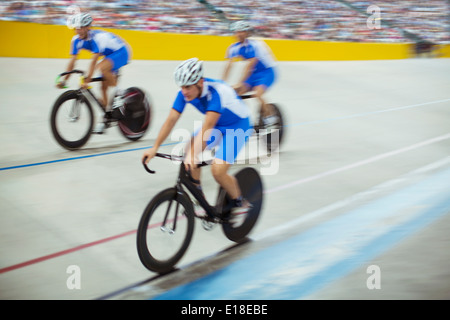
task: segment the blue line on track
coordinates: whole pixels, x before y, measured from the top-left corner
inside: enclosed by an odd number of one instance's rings
[[[450,168],[420,182],[404,188],[323,223],[307,231],[231,264],[224,268],[197,280],[170,290],[154,298],[156,300],[241,300],[265,300],[287,300],[304,298],[345,275],[393,247],[398,242],[446,214],[450,213]]]
[[[450,99],[444,99],[442,100],[434,101],[406,106],[392,108],[350,115],[326,119],[311,121],[304,122],[284,125],[284,127],[293,127],[330,122],[366,116],[388,112],[400,110],[413,108],[438,103],[450,101]],[[0,171],[2,171],[30,167],[62,162],[70,161],[101,156],[134,151],[146,149],[151,147],[143,147],[141,148],[129,149],[110,152],[91,155],[82,156],[63,159],[60,159],[42,162],[28,164],[6,167],[0,168]],[[178,144],[179,142],[174,143],[169,143],[162,146]]]
[[[37,166],[56,163],[83,159],[96,157],[109,155],[122,153],[135,151],[142,150],[154,147],[152,146],[148,146],[150,147],[144,147],[129,149],[115,151],[96,154],[81,156],[74,157],[47,161],[27,164],[20,165],[0,168],[0,171],[17,169],[22,168]],[[160,145],[163,146],[168,146],[177,144],[180,142],[175,142],[177,143],[171,143]]]

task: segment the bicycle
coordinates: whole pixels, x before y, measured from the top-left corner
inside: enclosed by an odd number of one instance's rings
[[[172,271],[174,267],[183,256],[188,248],[194,232],[195,218],[201,219],[205,230],[210,230],[216,225],[220,224],[226,237],[233,242],[240,242],[245,240],[257,221],[262,207],[263,197],[263,187],[261,179],[258,173],[254,168],[247,167],[237,172],[235,176],[240,186],[243,197],[251,203],[251,208],[245,216],[241,216],[238,222],[230,221],[231,200],[224,189],[220,187],[217,196],[215,206],[211,206],[203,195],[193,183],[196,182],[185,168],[182,157],[157,152],[156,156],[163,158],[181,162],[177,181],[175,186],[164,190],[157,194],[149,203],[142,214],[137,231],[137,249],[140,260],[147,269],[162,274]],[[194,211],[194,200],[205,211],[206,215],[197,215]],[[149,169],[144,161],[144,169],[154,175],[155,171]],[[210,162],[203,162],[197,165],[201,167],[211,164]]]
[[[276,104],[271,103],[267,105],[272,109],[272,110],[276,118],[276,122],[270,125],[264,125],[263,119],[262,108],[259,108],[258,119],[253,126],[255,133],[258,137],[264,136],[267,138],[263,140],[269,153],[275,151],[280,147],[282,140],[284,136],[284,123],[283,116],[281,112],[281,108]],[[254,94],[251,92],[242,95],[239,97],[243,100],[255,98]]]
[[[78,90],[69,90],[61,94],[56,100],[52,108],[50,119],[52,133],[57,142],[63,147],[69,150],[75,150],[80,148],[87,143],[92,133],[95,117],[92,105],[97,105],[101,111],[107,128],[117,124],[122,134],[128,139],[132,141],[136,141],[143,137],[150,124],[151,116],[151,106],[147,97],[143,90],[136,87],[131,87],[125,90],[121,98],[130,103],[124,103],[123,107],[113,111],[105,111],[101,104],[90,88],[84,89],[80,87]],[[84,72],[80,70],[74,70],[62,73],[57,77],[56,82],[63,76],[76,73],[80,75],[80,80],[81,86],[84,82]],[[98,82],[103,81],[103,77],[95,77],[90,82]]]

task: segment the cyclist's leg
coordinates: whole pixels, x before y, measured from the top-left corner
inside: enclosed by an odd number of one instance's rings
[[[255,75],[253,83],[253,88],[256,97],[260,103],[261,111],[263,117],[268,117],[273,114],[273,111],[266,102],[263,96],[268,89],[272,86],[275,80],[275,71],[271,68],[266,70]]]
[[[199,182],[195,183],[194,181],[194,183],[200,191],[201,189],[201,168],[195,167],[194,168],[190,168],[190,173],[193,179],[197,180]],[[190,141],[186,144],[185,153],[185,157],[186,159],[190,159],[192,155],[193,153],[194,155],[193,145],[193,141],[196,136],[198,132],[199,131],[195,132]]]
[[[263,117],[267,117],[271,115],[271,111],[268,106],[264,98],[263,99],[263,94],[266,92],[267,88],[265,85],[258,85],[253,88],[254,94],[254,95],[257,99],[259,103],[261,108],[261,112]]]
[[[252,89],[251,86],[244,82],[243,84],[237,85],[233,87],[237,94],[238,95],[240,96],[243,95],[248,92]]]
[[[212,173],[214,178],[225,190],[231,198],[235,200],[241,198],[241,191],[235,177],[227,173],[230,167],[235,161],[239,153],[244,147],[252,133],[252,127],[251,129],[249,118],[243,119],[232,128],[221,128],[220,131],[224,137],[218,142],[218,146],[212,166]]]
[[[105,105],[107,110],[113,99],[108,99],[107,91],[109,87],[117,87],[119,69],[129,63],[129,53],[126,47],[122,47],[122,48],[105,57],[98,65],[98,68],[101,72],[104,78],[102,85],[102,92],[104,100]],[[113,96],[115,93],[113,91]]]
[[[231,164],[220,159],[216,158],[213,162],[212,167],[212,174],[217,183],[222,187],[223,187],[228,194],[232,199],[236,199],[241,196],[241,192],[239,186],[235,177],[228,174],[228,171],[231,165]]]
[[[114,64],[113,60],[109,59],[110,58],[106,58],[104,59],[98,63],[97,68],[102,74],[104,80],[102,83],[101,89],[102,93],[102,97],[105,110],[108,110],[108,107],[110,102],[108,98],[108,88],[111,87],[115,87],[117,84],[117,75],[113,71]]]
[[[210,150],[216,146],[221,142],[223,136],[221,130],[214,130],[209,133],[209,137],[203,137],[203,140],[206,141],[206,148]],[[190,141],[186,144],[185,151],[185,158],[190,159],[193,154],[197,154],[196,150],[192,150],[194,149],[193,145],[193,141],[202,128],[198,128],[191,137]],[[201,168],[193,167],[190,172],[193,179],[199,181],[195,184],[199,190],[203,192],[201,185]]]

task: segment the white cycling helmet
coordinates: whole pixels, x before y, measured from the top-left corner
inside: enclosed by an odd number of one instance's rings
[[[73,28],[78,28],[90,26],[93,21],[92,17],[87,13],[79,13],[72,16],[70,23]]]
[[[176,84],[181,87],[196,84],[203,76],[203,61],[200,61],[196,58],[191,58],[181,63],[176,69],[174,73]]]
[[[253,27],[249,22],[241,20],[242,21],[237,21],[232,23],[230,26],[230,30],[233,32],[247,31],[251,31],[253,28]]]

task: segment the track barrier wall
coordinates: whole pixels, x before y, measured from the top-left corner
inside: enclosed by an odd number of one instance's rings
[[[117,29],[105,29],[123,38],[131,47],[133,52],[132,59],[141,60],[184,60],[195,56],[202,60],[213,61],[220,61],[225,59],[225,52],[228,46],[236,40],[231,36],[218,36],[162,33]],[[395,43],[391,44],[377,43],[359,43],[265,39],[264,41],[272,48],[277,61],[352,60],[405,59],[412,57],[412,45],[407,43]],[[70,39],[75,35],[75,31],[63,25],[48,25],[25,22],[0,21],[0,57],[50,58],[69,58]],[[450,57],[450,45],[439,47],[439,57]],[[83,51],[79,54],[82,60],[91,57],[89,52]]]

